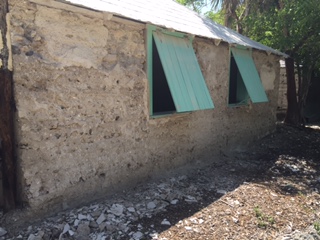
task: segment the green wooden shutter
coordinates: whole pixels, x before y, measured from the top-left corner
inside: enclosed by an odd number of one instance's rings
[[[208,90],[196,57],[191,44],[188,39],[174,36],[158,32],[153,32],[153,35],[155,42],[166,77],[177,112],[184,112],[198,110],[209,109],[214,107],[210,94]]]
[[[246,88],[250,97],[252,102],[255,103],[264,102],[268,102],[268,99],[263,86],[255,65],[251,55],[251,52],[249,50],[236,48],[232,48],[231,50],[239,70]]]

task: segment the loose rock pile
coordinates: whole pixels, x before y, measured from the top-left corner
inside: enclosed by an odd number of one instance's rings
[[[160,212],[166,212],[166,208],[171,205],[188,204],[198,204],[202,199],[202,189],[215,189],[221,181],[213,182],[211,178],[205,176],[199,177],[196,182],[195,177],[189,177],[183,175],[170,178],[157,183],[151,183],[146,186],[141,186],[135,191],[133,191],[116,199],[108,200],[60,213],[52,217],[46,219],[42,222],[28,227],[19,231],[14,235],[9,235],[4,228],[0,228],[0,239],[25,239],[29,240],[66,239],[93,239],[97,240],[114,239],[130,239],[134,240],[145,239],[158,239],[158,234],[157,230],[160,226],[156,226],[152,224],[147,228],[138,222],[142,219],[148,219]],[[163,218],[160,224],[164,228],[171,227],[170,217],[169,215]],[[235,185],[229,181],[229,187],[231,190]],[[218,192],[228,192],[225,190],[217,189]],[[224,187],[228,187],[226,184],[224,182]]]
[[[70,239],[85,240],[90,239],[99,240],[124,239],[136,240],[145,239],[164,240],[168,238],[159,238],[159,230],[170,228],[174,223],[185,231],[197,231],[197,227],[189,227],[192,226],[201,226],[205,220],[196,217],[192,217],[186,220],[181,220],[177,223],[171,222],[172,218],[166,211],[169,207],[187,204],[190,208],[204,201],[203,194],[210,189],[220,197],[235,188],[240,178],[230,177],[235,181],[229,181],[223,182],[224,178],[220,178],[220,181],[212,182],[216,175],[207,175],[209,171],[202,171],[197,173],[198,177],[181,175],[183,176],[173,177],[163,181],[140,186],[134,191],[121,195],[116,198],[98,202],[68,211],[62,212],[46,219],[40,223],[31,225],[23,229],[16,231],[15,234],[9,234],[5,228],[0,228],[0,240],[9,239],[43,240],[56,239],[62,240]],[[304,232],[297,231],[285,235],[279,236],[276,240],[303,239],[315,240],[320,239],[313,227],[311,227]],[[163,216],[157,221],[147,221],[157,215]],[[223,168],[219,168],[226,174],[229,172]],[[228,171],[234,173],[234,168]],[[149,225],[146,224],[154,222]]]

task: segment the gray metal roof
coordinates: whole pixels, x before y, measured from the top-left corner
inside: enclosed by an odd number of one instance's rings
[[[184,6],[183,6],[172,0],[64,0],[67,2],[100,11],[111,13],[114,15],[123,17],[146,23],[149,23],[166,28],[198,36],[225,41],[230,44],[236,44],[245,46],[284,56],[286,55],[278,51],[254,41],[232,30],[214,22],[200,15]]]

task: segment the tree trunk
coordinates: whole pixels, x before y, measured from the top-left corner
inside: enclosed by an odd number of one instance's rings
[[[285,120],[284,118],[284,123],[296,126],[301,126],[302,122],[302,119],[297,100],[296,87],[295,77],[294,68],[294,59],[290,57],[289,57],[285,59],[286,70],[287,78],[287,99],[288,105]]]
[[[12,79],[12,71],[0,69],[0,110],[1,114],[0,123],[0,137],[2,141],[1,144],[2,149],[1,153],[2,165],[2,175],[4,202],[4,206],[5,212],[15,208],[16,200],[15,201],[16,191],[15,162],[14,153],[14,143],[13,120],[13,108]]]
[[[0,114],[0,140],[2,168],[2,177],[4,201],[4,210],[8,211],[16,207],[16,164],[14,150],[14,113],[15,109],[13,93],[13,76],[12,72],[9,68],[9,50],[7,44],[7,23],[6,16],[8,12],[8,4],[7,0],[0,0],[0,36],[2,39],[3,46],[0,50]]]
[[[301,81],[301,85],[299,87],[299,98],[298,105],[301,116],[304,124],[306,123],[306,120],[308,121],[303,114],[304,112],[304,107],[305,107],[308,94],[311,82],[312,75],[314,67],[315,66],[309,65],[305,66],[307,67],[303,67],[303,76]]]
[[[236,27],[237,25],[237,29],[236,29],[238,33],[242,34],[243,32],[242,24],[239,22],[237,22]]]
[[[225,26],[229,28],[232,28],[232,18],[230,13],[226,12],[225,14],[224,25]]]

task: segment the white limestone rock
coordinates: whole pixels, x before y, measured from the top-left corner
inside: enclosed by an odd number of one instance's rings
[[[161,223],[161,225],[164,225],[171,226],[171,223],[166,219],[164,219]]]
[[[7,232],[4,228],[0,227],[0,237],[3,236],[4,236],[8,233]]]
[[[121,216],[123,214],[124,210],[124,206],[120,204],[113,204],[110,210],[108,211],[111,213],[115,215],[116,216]]]
[[[96,221],[96,222],[99,226],[102,222],[106,220],[106,217],[104,213],[102,213]]]
[[[147,208],[150,209],[155,209],[156,208],[156,204],[154,202],[150,202],[147,204]]]
[[[135,232],[132,237],[133,237],[134,240],[140,240],[143,236],[143,232],[142,234],[139,230],[138,232]]]

